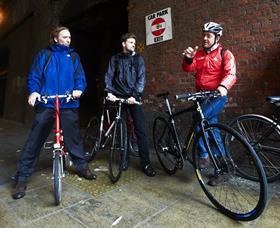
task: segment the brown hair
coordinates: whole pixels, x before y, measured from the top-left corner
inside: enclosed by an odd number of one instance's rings
[[[125,42],[126,40],[130,38],[134,38],[136,41],[136,35],[133,33],[128,33],[124,34],[121,38],[121,42]]]
[[[67,27],[63,26],[58,26],[52,30],[50,34],[49,43],[52,44],[56,43],[54,39],[54,38],[58,38],[58,34],[63,30],[67,30],[69,31],[69,29]]]

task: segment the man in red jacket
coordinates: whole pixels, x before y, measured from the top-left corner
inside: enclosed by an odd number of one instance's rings
[[[196,73],[195,79],[196,89],[200,91],[213,90],[218,90],[222,97],[212,98],[208,98],[202,101],[201,105],[204,115],[210,123],[218,123],[218,115],[222,110],[227,101],[227,94],[236,81],[236,65],[234,56],[229,50],[223,49],[219,42],[222,35],[223,29],[220,24],[213,22],[208,22],[202,27],[203,41],[202,45],[203,49],[199,50],[199,46],[193,47],[195,48],[189,47],[184,51],[184,59],[182,65],[184,71],[189,72],[195,71]],[[200,168],[206,168],[209,164],[209,157],[202,141],[199,144],[201,153],[201,157],[199,162]],[[219,185],[220,180],[213,179],[213,181],[208,184],[212,185]],[[216,138],[220,139],[220,134],[216,132]]]

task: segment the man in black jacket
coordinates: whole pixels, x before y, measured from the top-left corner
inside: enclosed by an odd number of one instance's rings
[[[135,129],[141,162],[143,172],[148,176],[155,176],[156,173],[150,163],[148,145],[145,131],[144,118],[144,114],[141,106],[133,103],[140,100],[144,90],[145,82],[145,66],[143,57],[135,53],[136,36],[132,33],[128,33],[122,36],[121,40],[123,51],[113,56],[109,63],[108,69],[105,75],[105,84],[109,99],[115,102],[116,97],[127,98],[129,103],[128,105],[124,105],[122,116],[127,119],[128,110],[132,117]],[[129,157],[127,151],[123,169],[127,171],[129,163]]]

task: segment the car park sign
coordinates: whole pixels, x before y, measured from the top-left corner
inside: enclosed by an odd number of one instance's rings
[[[171,8],[168,8],[161,10],[151,14],[145,17],[146,29],[146,45],[149,45],[161,42],[172,39],[172,29],[171,12]]]

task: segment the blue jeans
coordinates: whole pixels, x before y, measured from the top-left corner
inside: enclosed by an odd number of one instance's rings
[[[205,118],[207,119],[210,124],[218,123],[218,115],[223,109],[228,100],[227,96],[220,96],[222,97],[212,98],[207,98],[203,100],[200,104]],[[207,158],[208,154],[203,141],[202,137],[201,136],[198,143],[201,156],[201,158]],[[213,132],[219,146],[222,151],[223,155],[225,152],[224,147],[222,141],[220,133],[216,128]],[[196,127],[196,132],[199,132],[201,126],[197,126],[199,127]],[[213,148],[214,155],[218,153],[216,149]]]

